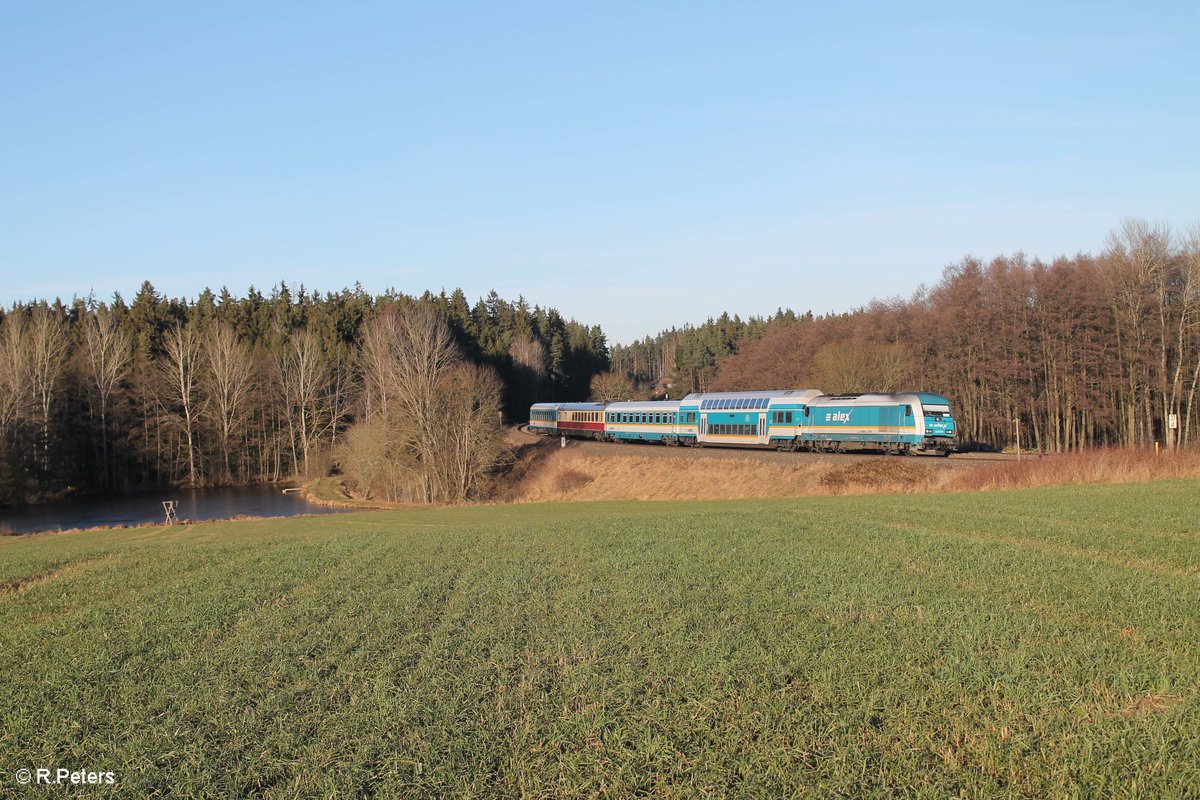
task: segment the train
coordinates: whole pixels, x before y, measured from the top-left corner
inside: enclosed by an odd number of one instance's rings
[[[957,449],[957,436],[950,401],[944,396],[928,392],[880,393],[826,395],[816,390],[796,389],[737,392],[692,393],[680,400],[598,403],[535,403],[530,408],[529,432],[549,436],[568,436],[614,442],[644,442],[675,446],[711,446],[825,452],[867,448],[898,455],[913,454],[948,456]]]

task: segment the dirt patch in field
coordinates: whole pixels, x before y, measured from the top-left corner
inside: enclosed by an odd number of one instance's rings
[[[114,555],[107,555],[96,558],[70,562],[46,573],[16,580],[0,586],[0,597],[7,597],[22,593],[37,586],[73,576],[96,567],[111,560]]]
[[[926,460],[918,461],[913,459],[880,457],[875,459],[858,461],[829,467],[820,479],[820,484],[834,493],[839,493],[845,489],[852,491],[871,488],[887,491],[912,491],[909,487],[918,484],[923,488],[929,485],[936,472],[936,468]]]
[[[1124,717],[1136,717],[1164,713],[1168,711],[1179,702],[1179,698],[1162,695],[1147,694],[1138,698],[1131,703],[1121,712]]]

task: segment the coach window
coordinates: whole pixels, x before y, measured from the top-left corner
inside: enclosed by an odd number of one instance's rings
[[[907,417],[911,417],[913,413],[911,405],[906,405],[905,408],[905,416]]]

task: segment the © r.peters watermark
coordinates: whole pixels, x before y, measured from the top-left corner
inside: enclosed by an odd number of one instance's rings
[[[44,768],[31,769],[23,768],[16,771],[15,776],[17,782],[23,785],[35,784],[40,785],[115,785],[117,781],[115,772],[110,771],[76,770],[61,768],[52,769]]]

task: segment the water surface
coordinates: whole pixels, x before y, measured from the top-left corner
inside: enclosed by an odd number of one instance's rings
[[[200,489],[163,489],[145,493],[83,498],[50,504],[18,508],[0,509],[0,528],[16,533],[107,526],[131,525],[164,521],[163,500],[175,500],[179,519],[197,521],[227,518],[237,516],[266,517],[337,513],[346,510],[316,505],[305,499],[300,492],[283,493],[279,486],[258,486]]]

